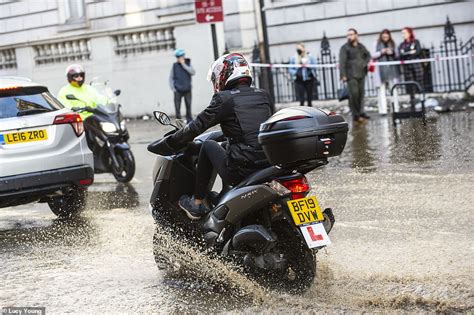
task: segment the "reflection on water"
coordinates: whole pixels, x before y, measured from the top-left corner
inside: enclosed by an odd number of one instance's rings
[[[349,132],[346,147],[342,155],[331,160],[333,166],[348,167],[355,168],[362,172],[370,172],[382,169],[398,169],[409,164],[411,169],[419,167],[450,171],[469,167],[473,163],[472,150],[474,143],[472,128],[472,112],[458,112],[440,115],[437,119],[429,119],[426,126],[422,124],[421,120],[409,119],[403,121],[395,127],[391,124],[391,117],[374,117],[367,125],[357,126],[352,126]]]
[[[361,168],[366,171],[373,170],[375,169],[375,163],[374,150],[371,146],[370,143],[368,127],[367,125],[362,125],[360,126],[354,126],[350,132],[352,137],[349,139],[350,143],[350,150],[352,154],[352,161],[351,166],[354,168]]]
[[[88,192],[87,207],[91,209],[104,209],[125,208],[132,209],[139,206],[139,195],[132,183],[113,183],[94,183],[94,185],[89,188]]]

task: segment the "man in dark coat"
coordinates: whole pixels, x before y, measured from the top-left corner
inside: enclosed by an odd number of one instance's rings
[[[366,47],[359,42],[358,37],[358,32],[352,28],[347,31],[347,43],[341,47],[339,55],[339,63],[341,80],[347,83],[349,95],[349,104],[354,122],[363,123],[369,118],[365,112],[363,103],[364,95],[364,90],[365,80],[370,59],[370,54]]]

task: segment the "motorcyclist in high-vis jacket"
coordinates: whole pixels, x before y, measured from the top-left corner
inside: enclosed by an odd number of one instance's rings
[[[222,56],[213,63],[210,69],[208,77],[212,84],[215,92],[208,107],[204,110],[190,123],[169,137],[166,142],[173,148],[180,148],[211,127],[220,124],[223,133],[228,140],[225,148],[215,141],[209,140],[203,143],[200,150],[197,168],[194,196],[182,195],[179,201],[179,205],[186,213],[190,219],[198,219],[209,211],[204,201],[207,195],[214,168],[226,185],[236,185],[246,177],[258,170],[269,166],[266,158],[257,138],[260,125],[274,113],[274,107],[267,91],[251,87],[252,77],[248,63],[241,54],[233,53]]]
[[[61,88],[58,94],[58,98],[62,104],[69,108],[77,107],[81,108],[86,106],[94,108],[99,104],[106,105],[108,101],[107,97],[100,94],[92,87],[88,84],[84,84],[85,80],[85,72],[83,66],[76,64],[66,67],[66,76],[69,84]],[[94,114],[83,110],[80,114],[83,121]],[[79,100],[70,100],[65,97],[68,95],[73,95]]]

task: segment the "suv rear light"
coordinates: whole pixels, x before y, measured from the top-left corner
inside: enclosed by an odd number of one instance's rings
[[[295,179],[288,180],[282,181],[278,181],[286,188],[291,191],[291,199],[299,199],[305,197],[311,188],[305,176]]]
[[[55,125],[64,124],[70,124],[72,127],[75,133],[78,137],[84,132],[84,126],[82,120],[82,119],[79,114],[75,113],[68,113],[60,115],[59,115],[55,117],[53,124]]]
[[[79,181],[79,185],[85,186],[90,185],[93,183],[93,179],[82,179],[80,180]]]

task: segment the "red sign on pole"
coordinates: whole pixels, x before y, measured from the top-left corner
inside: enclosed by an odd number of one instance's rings
[[[195,0],[195,7],[196,21],[199,23],[214,23],[223,21],[223,11],[222,0]]]

